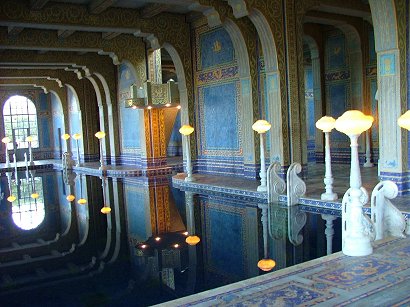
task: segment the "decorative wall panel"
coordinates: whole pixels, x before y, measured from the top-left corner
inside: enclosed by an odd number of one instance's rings
[[[203,107],[200,106],[201,126],[201,154],[216,154],[227,155],[229,151],[239,154],[241,149],[240,138],[239,116],[240,106],[237,105],[239,88],[237,83],[232,82],[220,85],[205,87],[199,89],[199,96],[203,103]]]
[[[327,70],[338,70],[342,67],[347,67],[346,58],[345,43],[345,39],[343,35],[337,35],[335,36],[331,36],[327,38],[326,45],[326,62],[327,60],[326,66]]]
[[[148,239],[148,237],[152,235],[150,220],[150,205],[149,198],[147,199],[149,196],[147,188],[142,188],[131,185],[124,185],[125,197],[125,205],[127,209],[127,217],[128,233],[130,238],[137,241],[144,241]]]
[[[235,57],[233,45],[229,35],[223,27],[211,30],[206,26],[200,24],[195,30],[195,36],[196,76],[195,80],[196,90],[196,130],[198,157],[194,167],[200,172],[205,172],[238,175],[244,174],[242,129],[240,87],[238,67]]]
[[[326,107],[325,114],[333,117],[336,119],[346,111],[352,107],[350,82],[351,74],[349,67],[349,56],[346,50],[347,46],[346,37],[341,30],[335,29],[325,33],[325,73]],[[348,137],[334,129],[330,134],[331,140],[331,148],[332,161],[338,163],[348,163],[350,160],[350,143]]]
[[[328,85],[328,89],[327,96],[330,103],[330,115],[336,119],[342,115],[349,107],[348,102],[348,98],[349,84],[342,82],[344,83],[337,83]],[[333,129],[331,136],[332,142],[347,142],[347,137],[343,134]]]
[[[206,268],[211,272],[222,272],[229,279],[234,280],[244,276],[246,260],[246,250],[245,233],[246,229],[245,222],[245,208],[223,205],[216,203],[211,200],[204,205],[206,226],[206,251]]]
[[[228,33],[222,28],[218,28],[207,32],[200,33],[197,37],[198,41],[198,54],[197,59],[199,60],[197,63],[197,70],[202,70],[225,64],[230,63],[234,61],[234,49],[230,38]]]

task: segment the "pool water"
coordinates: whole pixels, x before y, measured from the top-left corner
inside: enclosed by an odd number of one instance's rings
[[[329,210],[325,212],[308,206],[297,206],[290,209],[280,204],[260,204],[221,195],[201,195],[172,188],[170,177],[107,178],[57,171],[36,171],[3,174],[0,180],[1,191],[0,226],[0,305],[9,306],[145,306],[164,302],[263,274],[257,267],[258,260],[268,256],[276,261],[276,270],[326,255],[340,250],[341,229],[339,213]],[[185,242],[187,235],[196,235],[201,239],[197,245],[189,245]],[[100,210],[104,205],[111,208],[111,214],[102,214]],[[6,200],[11,194],[17,198],[12,202]],[[71,194],[76,198],[71,202],[65,198]],[[78,199],[84,199],[86,204],[78,204]]]

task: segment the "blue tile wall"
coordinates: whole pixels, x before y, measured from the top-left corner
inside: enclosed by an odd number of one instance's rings
[[[238,131],[237,125],[238,121],[237,116],[237,109],[236,96],[237,90],[235,82],[212,86],[203,88],[204,105],[203,110],[205,134],[205,143],[202,150],[228,150],[232,149],[237,150],[239,149]]]
[[[207,263],[211,271],[214,268],[232,278],[243,276],[245,263],[244,254],[245,243],[244,232],[244,213],[240,209],[234,208],[226,204],[215,203],[213,199],[212,202],[207,202],[205,209],[206,228],[207,233],[206,237]]]
[[[179,134],[179,129],[181,126],[181,118],[180,113],[179,111],[176,117],[173,128],[167,148],[167,156],[182,156],[182,136],[180,132]]]
[[[52,111],[50,104],[48,102],[48,98],[46,94],[40,93],[38,97],[38,101],[35,102],[37,110],[37,123],[38,129],[39,147],[43,150],[52,151],[52,145],[50,141],[50,136],[53,130]],[[57,99],[54,94],[50,94],[51,99]],[[33,153],[35,156],[36,149],[34,149]]]
[[[38,101],[39,111],[41,112],[48,111],[49,106],[48,101],[47,94],[43,93],[40,93],[39,96],[39,103]],[[53,94],[52,96],[54,96]]]
[[[78,229],[79,239],[80,242],[84,240],[88,235],[89,221],[89,206],[93,204],[88,203],[83,205],[75,203],[76,208]],[[81,175],[76,177],[75,184],[75,191],[76,201],[80,198],[84,198],[88,200],[87,197],[87,188],[86,179],[85,175]]]
[[[338,70],[342,67],[346,67],[347,63],[346,58],[345,41],[345,37],[339,30],[336,35],[328,36],[326,42],[326,59],[327,63],[326,64],[327,70]]]
[[[144,112],[140,110],[135,110],[131,108],[125,108],[124,104],[124,100],[131,97],[130,86],[138,81],[130,64],[124,63],[118,67],[119,80],[118,83],[120,111],[120,121],[121,127],[120,131],[121,137],[121,153],[131,153],[135,154],[141,146],[140,139],[141,128],[141,124],[139,120],[139,112]]]
[[[82,133],[82,126],[80,118],[79,107],[79,102],[74,94],[70,88],[67,92],[68,93],[69,117],[69,126],[70,130],[69,133],[71,134]],[[77,153],[77,142],[72,138],[70,138],[72,152],[74,159],[78,160]],[[78,140],[78,145],[80,149],[80,157],[83,152],[82,148],[83,140],[82,138]],[[83,161],[84,159],[85,158],[80,159]]]
[[[151,229],[150,220],[145,217],[150,216],[150,212],[149,204],[147,207],[144,195],[146,191],[146,189],[136,187],[130,185],[124,184],[125,198],[125,205],[127,209],[127,216],[128,236],[133,239],[139,241],[144,241],[148,239],[148,237],[152,235],[151,231],[147,231],[147,229]]]
[[[351,108],[350,97],[350,75],[348,54],[346,50],[346,39],[343,33],[339,30],[333,30],[326,33],[325,44],[325,68],[326,108],[326,115],[330,115],[336,119]],[[331,147],[332,161],[336,163],[348,163],[350,160],[350,142],[347,136],[339,132],[334,129],[331,133]]]
[[[60,158],[60,151],[61,153],[66,149],[65,144],[62,144],[63,140],[62,141],[61,136],[59,133],[59,128],[61,132],[61,134],[65,133],[69,133],[69,131],[65,131],[64,126],[64,119],[62,105],[53,96],[50,100],[52,113],[53,114],[52,119],[52,126],[53,124],[52,134],[54,149],[55,152],[59,152],[59,157],[54,157],[56,158]],[[72,90],[68,88],[67,93],[68,91],[68,98],[70,95],[71,91]]]
[[[348,109],[347,102],[347,98],[348,84],[344,83],[329,84],[328,95],[329,93],[328,100],[330,104],[330,115],[336,119],[344,113]],[[343,142],[347,141],[347,137],[343,133],[333,130],[331,134],[331,138],[332,142],[336,141],[339,142]]]
[[[41,127],[40,130],[42,133],[42,146],[47,147],[51,147],[50,137],[50,133],[48,132],[52,131],[51,127],[50,126],[50,122],[49,118],[41,118],[40,120],[39,127]]]
[[[196,70],[195,83],[197,95],[196,100],[196,131],[198,158],[194,163],[194,169],[198,172],[218,172],[219,174],[244,175],[243,153],[242,149],[241,116],[240,84],[238,69],[231,40],[225,29],[219,28],[210,30],[207,26],[199,26],[195,30]]]
[[[72,203],[68,202],[66,198],[69,194],[69,190],[68,186],[64,184],[63,178],[62,176],[62,172],[58,172],[57,174],[56,172],[56,186],[55,184],[56,189],[54,190],[57,195],[58,198],[57,203],[61,205],[59,207],[60,217],[61,229],[64,230],[68,227],[71,219],[72,207]]]
[[[234,59],[234,50],[231,39],[225,29],[221,28],[216,29],[201,34],[199,38],[199,46],[201,55],[197,64],[198,70],[211,68],[212,67],[232,62]]]

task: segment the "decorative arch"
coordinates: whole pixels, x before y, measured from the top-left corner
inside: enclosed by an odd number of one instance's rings
[[[104,120],[104,108],[102,96],[100,88],[97,82],[93,76],[86,76],[86,80],[87,78],[91,83],[94,89],[96,95],[98,107],[99,109],[99,122],[100,130],[105,131],[104,126],[105,121]],[[102,146],[96,148],[102,148],[103,153],[101,154],[106,157],[107,153],[106,142],[106,138],[102,138],[101,141],[102,142]],[[82,141],[82,147],[84,153],[84,144]],[[99,150],[100,149],[98,149],[97,154]],[[80,113],[81,115],[81,110]],[[84,134],[83,137],[84,139]]]
[[[181,112],[181,124],[189,124],[188,101],[188,95],[186,83],[186,78],[182,61],[176,49],[172,45],[168,43],[164,43],[162,47],[168,52],[172,59],[175,66],[177,76],[178,80],[178,86],[180,98]]]
[[[269,133],[270,149],[269,148],[270,160],[272,162],[279,162],[284,165],[283,146],[282,113],[282,104],[280,92],[280,77],[278,69],[277,48],[271,28],[265,16],[258,9],[250,9],[248,16],[254,25],[258,33],[261,42],[265,65],[265,84],[267,95],[268,116],[267,120],[272,124],[272,128]],[[245,6],[245,4],[240,1],[228,1],[232,6],[233,2],[238,2],[236,6],[236,10]]]
[[[71,150],[73,155],[76,155],[76,160],[80,162],[80,157],[77,156],[80,152],[84,152],[83,140],[82,139],[84,135],[82,122],[81,109],[78,95],[74,88],[70,85],[66,85],[67,87],[67,108],[68,110],[66,119],[68,122],[65,126],[72,135],[77,133],[81,134],[82,138],[77,141],[72,138],[70,140],[67,144],[71,144],[69,149],[77,149],[77,146],[79,146],[78,150]]]
[[[110,91],[106,80],[100,73],[96,72],[94,74],[98,79],[103,87],[103,91],[105,99],[107,111],[107,117],[108,133],[109,145],[111,156],[115,158],[116,157],[118,153],[118,149],[114,141],[116,139],[115,134],[115,129],[114,124],[116,116],[113,113],[113,108],[111,99],[110,95]],[[101,109],[100,111],[100,118],[105,116],[101,115]]]

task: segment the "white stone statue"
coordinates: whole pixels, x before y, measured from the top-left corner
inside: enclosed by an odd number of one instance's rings
[[[398,186],[393,182],[388,180],[386,181],[382,181],[374,187],[371,197],[371,219],[375,226],[376,236],[376,240],[382,239],[390,235],[397,237],[405,237],[404,233],[406,229],[406,221],[402,213],[392,204],[390,200],[395,198],[398,194]]]

